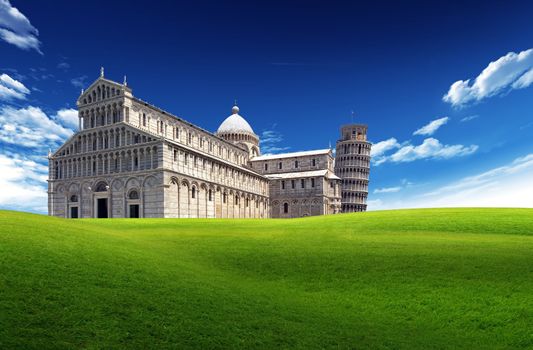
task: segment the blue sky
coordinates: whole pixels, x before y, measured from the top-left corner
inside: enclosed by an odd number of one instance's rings
[[[0,181],[0,208],[46,212],[46,153],[55,148],[76,129],[75,101],[80,91],[98,77],[100,66],[105,66],[106,77],[121,81],[126,73],[134,95],[214,132],[237,98],[242,114],[264,140],[263,151],[274,152],[315,149],[335,145],[340,125],[354,121],[369,124],[369,138],[374,144],[369,200],[369,209],[447,206],[533,206],[533,49],[532,3],[527,1],[454,1],[438,2],[416,1],[395,2],[301,1],[228,2],[220,1],[170,2],[112,1],[34,1],[0,0]]]

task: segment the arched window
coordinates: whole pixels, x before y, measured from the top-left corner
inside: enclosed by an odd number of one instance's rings
[[[134,200],[139,199],[139,193],[135,190],[131,190],[133,191],[130,191],[129,195],[129,199]]]
[[[104,192],[108,190],[108,185],[106,183],[103,182],[99,183],[96,187],[95,193],[96,192]]]
[[[285,214],[286,214],[288,213],[289,205],[288,203],[284,203],[283,208],[285,209],[283,209]]]
[[[208,194],[208,200],[211,201],[212,201],[212,191],[213,190],[209,189]]]
[[[196,188],[194,187],[192,187],[191,194],[191,198],[194,198],[192,199],[196,198]]]

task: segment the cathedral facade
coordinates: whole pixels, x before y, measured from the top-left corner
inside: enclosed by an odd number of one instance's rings
[[[212,133],[135,97],[126,82],[120,83],[105,78],[102,70],[100,77],[79,96],[77,103],[80,129],[56,151],[49,154],[48,206],[50,215],[68,218],[256,218],[281,217],[285,218],[338,213],[349,208],[359,211],[365,210],[366,206],[344,206],[343,177],[335,173],[335,161],[331,149],[261,156],[259,138],[241,115],[237,106],[232,107],[232,114],[224,120],[216,132]],[[366,126],[358,141],[366,141]],[[365,196],[356,199],[362,205],[366,203]]]

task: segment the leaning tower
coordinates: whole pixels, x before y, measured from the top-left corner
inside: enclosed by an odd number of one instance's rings
[[[366,211],[367,205],[370,159],[371,144],[367,140],[367,125],[361,124],[349,124],[341,127],[341,136],[336,145],[335,174],[342,179],[341,186],[341,208],[342,212],[357,212]]]

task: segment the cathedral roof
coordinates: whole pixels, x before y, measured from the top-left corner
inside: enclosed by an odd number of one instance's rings
[[[239,109],[236,105],[232,109],[232,114],[224,120],[218,128],[217,133],[238,133],[243,132],[247,133],[254,134],[253,130],[250,125],[243,117],[238,114]]]
[[[301,157],[306,156],[320,155],[329,154],[332,150],[328,148],[328,149],[313,150],[287,153],[275,154],[268,154],[256,157],[255,157],[250,161],[256,161],[271,160],[285,158]]]
[[[305,171],[286,173],[265,174],[263,175],[269,179],[284,179],[301,178],[314,177],[323,176],[329,179],[341,180],[340,178],[334,174],[334,173],[327,169],[322,169],[320,170]]]

